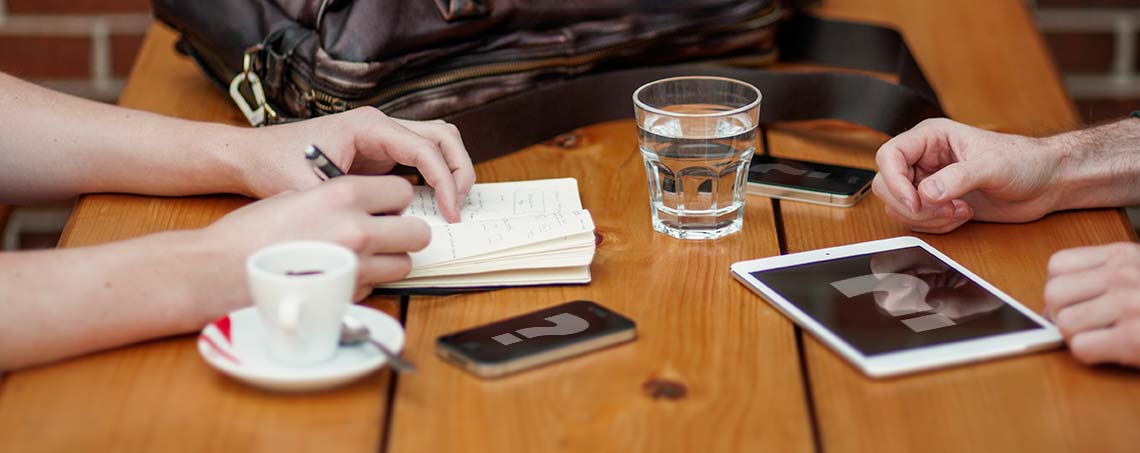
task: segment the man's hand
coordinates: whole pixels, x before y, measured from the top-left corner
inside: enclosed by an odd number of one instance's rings
[[[289,124],[258,129],[244,129],[239,142],[243,144],[240,151],[246,153],[251,167],[246,170],[246,184],[251,195],[263,198],[288,190],[304,189],[316,185],[319,181],[303,157],[303,149],[310,144],[316,144],[339,167],[352,174],[373,175],[388,173],[397,163],[415,167],[423,174],[426,183],[434,188],[437,201],[444,217],[451,222],[458,221],[460,208],[475,179],[472,163],[456,127],[443,121],[422,122],[402,120],[388,117],[376,109],[366,107],[339,114]]]
[[[412,196],[411,184],[401,178],[393,176],[372,177],[344,176],[300,192],[286,192],[251,204],[227,215],[202,231],[205,241],[218,244],[235,258],[215,263],[220,266],[231,266],[234,275],[241,275],[244,258],[259,248],[283,241],[296,240],[320,240],[340,244],[356,252],[360,262],[356,300],[364,298],[375,284],[399,280],[411,271],[411,263],[408,252],[422,250],[430,241],[430,229],[422,219],[395,215],[373,216],[374,213],[399,213],[408,206]],[[245,281],[238,279],[235,290],[240,291]]]
[[[1110,362],[1140,367],[1140,243],[1115,243],[1106,245],[1068,249],[1055,253],[1048,264],[1049,279],[1045,289],[1045,314],[1058,326],[1075,357],[1087,364]]]
[[[1055,152],[1040,139],[985,131],[946,119],[925,120],[912,129],[891,139],[879,149],[876,158],[879,171],[873,182],[873,191],[884,203],[888,215],[915,231],[931,233],[946,233],[972,219],[1000,222],[1025,222],[1038,219],[1056,208],[1057,191],[1051,190],[1057,183],[1065,154]]]

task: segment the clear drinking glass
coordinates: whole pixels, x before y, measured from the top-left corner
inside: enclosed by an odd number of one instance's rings
[[[754,150],[761,98],[760,90],[747,83],[723,77],[692,76],[663,79],[646,84],[636,90],[633,96],[640,148],[646,167],[653,229],[679,239],[716,239],[739,231],[742,226],[748,169]]]

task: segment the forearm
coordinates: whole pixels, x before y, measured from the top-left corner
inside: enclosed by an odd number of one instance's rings
[[[37,364],[153,338],[192,331],[247,300],[239,263],[231,266],[224,263],[241,259],[228,256],[227,249],[198,231],[177,231],[157,234],[112,244],[82,248],[0,254],[0,346],[0,371]]]
[[[82,193],[103,192],[125,192],[158,195],[181,195],[225,192],[244,193],[248,191],[242,179],[243,156],[241,146],[235,142],[242,132],[237,127],[181,120],[89,101],[58,93],[0,74],[0,178],[0,203],[21,204],[68,198]]]
[[[1056,185],[1058,204],[1057,209],[1069,209],[1128,206],[1140,204],[1140,119],[1131,118],[1121,121],[1089,129],[1072,132],[1042,139],[1042,144],[1058,156],[1058,181]]]

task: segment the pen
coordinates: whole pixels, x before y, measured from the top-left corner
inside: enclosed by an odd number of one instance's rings
[[[344,176],[346,174],[332,162],[327,157],[316,145],[310,145],[305,150],[305,157],[313,168],[323,176],[322,180],[327,180],[336,177]]]

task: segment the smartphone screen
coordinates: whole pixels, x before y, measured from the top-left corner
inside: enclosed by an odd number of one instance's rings
[[[751,161],[748,177],[748,183],[768,185],[846,196],[854,196],[863,191],[870,183],[875,175],[875,171],[848,167],[773,157],[766,155],[755,155]]]
[[[634,321],[591,301],[574,301],[560,305],[440,337],[437,341],[437,353],[446,360],[484,377],[496,376],[631,340],[636,336]]]

